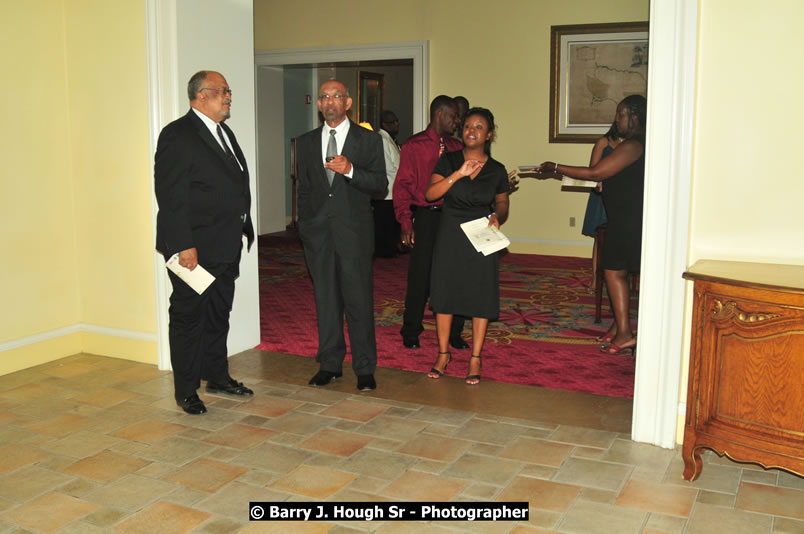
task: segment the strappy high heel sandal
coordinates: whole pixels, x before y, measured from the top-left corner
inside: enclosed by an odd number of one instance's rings
[[[467,385],[476,385],[480,383],[481,375],[479,374],[474,374],[466,376],[465,381]],[[482,359],[480,355],[472,355],[471,358],[475,358],[480,360],[480,369],[482,369]]]
[[[444,374],[448,365],[451,361],[451,354],[449,350],[445,352],[438,352],[440,359],[440,356],[445,354],[449,356],[442,370],[438,370],[435,366],[432,367],[427,376],[432,379],[437,379],[441,378]]]

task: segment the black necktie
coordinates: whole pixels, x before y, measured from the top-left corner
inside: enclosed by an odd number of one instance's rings
[[[226,141],[223,135],[222,129],[220,124],[217,124],[216,131],[217,129],[217,134],[223,146],[225,152],[230,159],[240,167],[235,156]]]

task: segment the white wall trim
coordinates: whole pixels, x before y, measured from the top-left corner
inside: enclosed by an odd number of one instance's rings
[[[158,137],[162,127],[179,114],[176,88],[179,86],[177,78],[178,65],[176,0],[145,0],[146,64],[148,92],[149,146],[150,154],[155,154]],[[157,360],[159,370],[171,370],[168,331],[169,320],[168,311],[171,288],[163,257],[154,250],[153,259],[153,267],[155,288]],[[155,243],[156,221],[158,206],[154,192],[154,179],[152,171],[148,176],[152,194],[152,242]]]
[[[0,353],[40,343],[45,341],[83,332],[148,342],[157,342],[157,335],[153,333],[107,327],[86,323],[77,323],[65,327],[43,332],[9,341],[0,344]]]
[[[255,63],[257,67],[275,65],[310,64],[316,67],[320,63],[351,61],[366,61],[392,59],[413,59],[413,131],[417,132],[425,129],[429,121],[429,41],[407,41],[409,42],[381,43],[347,46],[269,50],[255,52]],[[319,90],[316,83],[315,91]]]
[[[685,290],[682,274],[686,268],[689,233],[689,207],[691,186],[692,138],[694,118],[698,0],[651,0],[650,15],[650,36],[644,218],[639,316],[639,330],[632,423],[632,439],[669,448],[675,447],[678,414]]]

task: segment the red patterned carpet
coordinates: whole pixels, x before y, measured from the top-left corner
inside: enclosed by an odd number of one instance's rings
[[[594,298],[590,289],[591,263],[590,259],[506,253],[500,261],[501,313],[500,320],[490,324],[483,353],[482,379],[628,398],[633,397],[634,359],[631,355],[611,356],[600,353],[593,336],[600,335],[612,319],[605,305],[602,324],[594,324]],[[261,236],[259,240],[261,324],[261,343],[257,349],[314,357],[317,349],[316,321],[312,286],[298,238]],[[420,338],[422,349],[412,350],[403,348],[399,332],[403,315],[408,256],[391,259],[376,259],[374,266],[375,316],[379,366],[427,373],[435,360],[437,347],[433,315],[426,316],[425,331]],[[467,373],[470,351],[454,351],[447,375],[463,376]],[[471,333],[468,320],[464,336],[469,341]]]

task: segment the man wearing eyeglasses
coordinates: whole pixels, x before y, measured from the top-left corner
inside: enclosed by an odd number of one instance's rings
[[[374,375],[377,361],[374,320],[372,263],[374,244],[371,197],[385,191],[387,186],[382,141],[379,135],[361,127],[346,117],[353,102],[344,83],[330,79],[321,86],[318,98],[318,108],[324,118],[324,125],[301,136],[297,141],[297,157],[299,172],[297,191],[298,229],[304,248],[305,257],[313,283],[317,314],[319,346],[316,357],[321,369],[309,381],[310,385],[323,386],[342,376],[342,366],[346,353],[343,323],[345,313],[350,342],[352,362],[359,391],[376,390]]]
[[[219,72],[199,71],[188,82],[189,112],[166,126],[160,134],[155,157],[155,191],[158,204],[156,248],[168,260],[177,254],[178,264],[192,271],[201,266],[216,278],[200,295],[173,272],[168,271],[172,286],[169,313],[169,339],[176,402],[187,413],[197,415],[206,413],[206,407],[196,392],[202,379],[207,381],[206,392],[214,394],[223,393],[238,396],[252,396],[253,391],[229,375],[226,343],[236,278],[238,277],[243,235],[247,236],[248,248],[253,244],[254,234],[250,213],[249,176],[245,158],[232,131],[223,122],[230,117],[232,92],[225,78]]]

